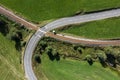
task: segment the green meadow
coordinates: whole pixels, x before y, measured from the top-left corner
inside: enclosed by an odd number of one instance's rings
[[[120,78],[119,73],[118,75],[117,71],[113,71],[109,66],[105,68],[106,67],[103,67],[97,58],[95,58],[96,53],[103,52],[101,53],[105,54],[104,51],[101,51],[102,48],[95,50],[95,48],[91,47],[80,47],[82,51],[80,53],[77,48],[78,45],[76,45],[76,46],[72,44],[66,43],[56,40],[52,38],[43,38],[38,45],[33,56],[33,68],[36,75],[38,79],[39,80],[119,80]],[[94,57],[94,61],[92,65],[89,65],[87,61],[84,60],[86,56],[87,55],[92,55],[90,56]],[[47,47],[46,47],[45,51],[40,51],[44,48],[42,46],[42,49],[40,45],[41,41],[45,47],[45,42],[47,43]],[[50,50],[53,51],[51,54],[47,53],[48,51],[48,47],[52,47],[51,48]],[[54,51],[57,51],[59,55],[59,58],[55,56],[57,54]],[[115,48],[114,51],[120,50],[119,49],[119,48]],[[107,49],[107,48],[108,47],[104,48]],[[36,55],[37,57],[37,58],[35,57]],[[44,44],[43,42],[44,40]],[[39,54],[39,58],[38,56]]]
[[[35,71],[38,78],[38,80],[48,80],[46,79],[51,80],[119,80],[120,78],[117,73],[116,74],[113,70],[112,72],[109,68],[104,68],[99,64],[101,63],[95,63],[91,66],[86,62],[82,61],[78,61],[69,59],[64,60],[64,59],[59,60],[61,61],[53,61],[49,60],[49,57],[48,56],[44,54],[43,56],[42,54],[41,61],[42,61],[40,65],[35,67]],[[41,75],[41,71],[44,75],[44,79]]]
[[[119,18],[114,18],[102,20],[96,21],[85,23],[84,23],[77,25],[72,25],[69,27],[65,29],[61,30],[60,31],[60,32],[70,34],[68,35],[80,36],[86,38],[103,39],[120,38],[120,18],[118,17]]]
[[[0,76],[0,80],[24,80],[24,73],[22,67],[22,65],[20,63],[20,53],[16,50],[15,45],[15,43],[7,39],[2,35],[1,34],[0,32],[0,73],[1,71]]]
[[[38,21],[36,22],[47,20],[55,19],[68,16],[72,16],[78,13],[82,12],[85,13],[83,12],[88,12],[102,10],[107,9],[120,7],[120,1],[118,0],[74,0],[76,1],[72,0],[0,0],[0,4],[1,4],[19,14],[27,18],[32,21]]]

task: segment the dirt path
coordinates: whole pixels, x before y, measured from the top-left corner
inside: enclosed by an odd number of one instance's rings
[[[1,14],[5,16],[7,16],[7,18],[20,24],[25,26],[26,27],[30,29],[37,30],[38,29],[36,25],[30,22],[29,22],[22,18],[18,16],[11,11],[6,8],[3,8],[1,5],[0,8],[0,14]]]
[[[6,9],[0,6],[0,13],[6,16],[10,19],[27,27],[34,30],[37,30],[35,34],[31,37],[29,42],[28,43],[25,51],[24,60],[24,65],[26,77],[29,80],[37,80],[37,77],[36,77],[32,68],[32,61],[31,61],[34,49],[36,46],[36,45],[43,36],[44,38],[44,36],[47,31],[48,33],[46,35],[54,38],[57,39],[68,42],[73,43],[79,43],[93,45],[120,45],[120,40],[113,40],[109,41],[97,40],[84,39],[80,38],[81,39],[76,39],[72,37],[68,36],[55,35],[51,33],[48,32],[49,31],[53,29],[58,28],[58,27],[67,25],[80,23],[92,21],[104,19],[112,17],[116,17],[120,16],[120,9],[113,10],[109,11],[107,11],[91,14],[79,16],[70,17],[66,18],[64,18],[54,21],[50,23],[49,23],[42,28],[39,29],[36,24],[31,23],[20,17],[15,14],[9,10]],[[14,74],[16,74],[16,70],[13,70]]]
[[[96,40],[98,41],[94,40],[84,39],[79,39],[68,36],[70,37],[67,36],[55,35],[53,35],[53,34],[49,32],[49,33],[46,34],[46,35],[60,40],[72,43],[81,43],[85,44],[100,45],[120,45],[120,40],[119,40],[113,41],[115,40],[109,41],[104,41]],[[30,22],[29,22],[22,18],[18,16],[11,11],[7,9],[2,7],[1,5],[0,8],[0,14],[2,14],[8,17],[9,19],[21,24],[30,29],[34,30],[38,30],[40,28],[36,27],[38,26],[34,24]]]
[[[74,37],[70,36],[63,35],[59,34],[55,35],[52,33],[49,32],[45,35],[48,36],[49,36],[56,39],[68,42],[73,43],[79,44],[77,43],[79,43],[91,45],[103,45],[101,46],[105,45],[109,45],[120,46],[120,40],[95,40],[91,39],[79,38]]]

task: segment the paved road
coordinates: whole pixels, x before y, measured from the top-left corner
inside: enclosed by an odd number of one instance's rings
[[[31,61],[33,52],[38,42],[45,34],[47,32],[53,29],[63,26],[67,25],[80,23],[92,21],[97,20],[108,18],[112,17],[116,17],[120,16],[120,9],[116,9],[114,10],[107,11],[96,13],[90,14],[78,16],[71,17],[65,18],[60,19],[52,22],[46,25],[42,28],[39,29],[32,37],[28,43],[25,53],[24,60],[25,73],[27,78],[29,79],[27,80],[37,80],[37,79],[33,71],[32,67],[32,63]]]
[[[37,80],[37,79],[33,71],[32,66],[32,60],[31,62],[32,58],[32,55],[35,48],[37,44],[41,38],[43,35],[44,37],[44,33],[40,31],[37,31],[31,38],[29,41],[29,43],[28,43],[25,51],[24,60],[24,66],[26,77],[28,80]],[[39,35],[38,36],[38,34],[39,34]]]
[[[37,80],[37,79],[33,71],[32,67],[32,63],[31,59],[32,59],[33,52],[36,46],[39,41],[46,33],[47,32],[48,32],[53,29],[63,26],[67,25],[80,23],[92,21],[99,20],[112,17],[116,17],[120,16],[120,9],[118,9],[107,11],[96,13],[89,14],[77,16],[65,18],[60,19],[52,22],[46,25],[42,28],[41,27],[38,31],[37,28],[38,29],[36,25],[29,22],[25,20],[24,19],[17,16],[15,14],[8,10],[0,6],[0,13],[6,16],[10,19],[17,22],[18,23],[22,24],[32,29],[33,29],[37,30],[36,32],[31,38],[28,43],[25,51],[24,60],[24,65],[26,77],[29,80]],[[102,42],[98,41],[97,43],[102,44],[102,43],[106,44],[107,43],[108,44],[109,42],[108,41],[105,43],[101,41]],[[82,40],[87,42],[86,43],[90,41],[90,40],[84,39],[86,40]],[[92,43],[89,44],[93,44],[95,41],[92,40]],[[113,43],[115,44],[117,43],[114,43],[114,40]],[[117,41],[118,43],[120,42],[118,41]]]

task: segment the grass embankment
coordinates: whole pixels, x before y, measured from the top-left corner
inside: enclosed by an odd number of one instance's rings
[[[43,71],[44,75],[49,79],[47,80],[119,80],[120,77],[115,73],[110,70],[109,68],[105,68],[101,67],[102,66],[98,63],[95,63],[91,66],[87,64],[89,63],[85,62],[72,60],[63,60],[65,59],[58,61],[53,61],[53,62],[49,60],[48,56],[43,55],[41,60],[42,60],[41,66],[37,67],[36,66],[36,71]],[[43,70],[38,70],[41,68]],[[37,75],[38,77],[40,76],[38,75]],[[39,80],[41,79],[40,77]]]
[[[20,53],[16,50],[15,45],[15,43],[7,39],[0,33],[0,73],[1,71],[0,76],[0,80],[24,80],[24,74],[22,68],[22,66],[20,64]]]
[[[72,25],[72,26],[60,29],[60,30],[62,33],[66,33],[70,35],[70,34],[73,35],[79,36],[87,38],[102,39],[120,38],[120,18],[118,17],[119,18],[114,18],[103,20],[91,22],[85,23],[78,25]]]
[[[0,72],[1,72],[0,76],[0,80],[23,80],[25,79],[24,72],[22,68],[23,65],[21,64],[22,62],[22,57],[21,59],[22,55],[22,49],[25,45],[25,39],[29,34],[31,31],[27,29],[23,26],[21,26],[17,24],[16,23],[9,20],[5,17],[0,15]]]
[[[100,50],[100,48],[96,49],[87,47],[82,48],[82,53],[77,51],[78,50],[74,50],[72,44],[64,43],[56,40],[49,38],[42,39],[47,42],[47,45],[53,47],[51,48],[57,50],[57,52],[61,55],[59,60],[56,59],[52,60],[50,58],[46,52],[46,51],[41,53],[41,51],[40,44],[34,52],[40,55],[40,61],[37,57],[37,59],[39,62],[39,64],[34,61],[34,56],[37,54],[34,54],[33,59],[33,64],[35,72],[38,78],[38,80],[118,80],[120,79],[120,75],[119,77],[118,74],[107,67],[108,68],[103,68],[99,62],[98,61],[93,63],[94,64],[90,66],[87,62],[82,60],[87,54],[95,56],[95,53]],[[67,56],[72,56],[73,58],[66,57],[61,54],[63,54]],[[74,59],[76,57],[80,58],[79,61]],[[118,47],[118,49],[116,48],[118,51],[119,49]]]
[[[75,0],[77,1],[69,0],[48,0],[50,1],[46,0],[35,0],[37,1],[33,0],[0,0],[0,3],[5,6],[13,10],[18,13],[23,15],[23,16],[28,18],[29,19],[33,21],[41,21],[53,19],[69,16],[72,16],[81,12],[88,12],[101,10],[106,9],[120,7],[120,1],[118,0],[91,0],[87,1],[89,0]]]

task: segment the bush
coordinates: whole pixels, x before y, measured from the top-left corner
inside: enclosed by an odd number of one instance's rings
[[[37,63],[41,63],[41,59],[39,54],[35,54],[34,57],[35,62]]]
[[[107,57],[106,57],[105,53],[97,53],[98,58],[102,66],[105,67],[107,66],[106,61]]]
[[[85,59],[85,61],[86,59],[90,66],[91,65],[93,64],[92,56],[90,55],[86,55]]]
[[[81,55],[83,52],[83,48],[79,47],[78,46],[77,50]]]
[[[47,42],[43,41],[40,41],[39,46],[41,46],[42,50],[46,50],[45,49],[47,46]]]

